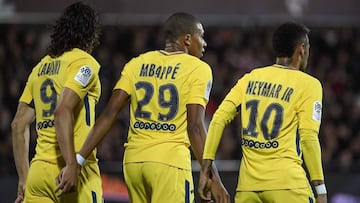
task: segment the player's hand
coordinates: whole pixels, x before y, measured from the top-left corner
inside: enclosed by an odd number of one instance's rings
[[[14,203],[22,203],[24,199],[24,196],[23,195],[19,195],[19,193]]]
[[[325,194],[321,194],[323,195],[318,195],[316,199],[316,203],[327,203],[327,195]]]
[[[62,169],[60,173],[56,178],[56,182],[57,186],[55,190],[55,194],[56,193],[61,190],[60,194],[57,195],[60,196],[66,193],[70,192],[74,192],[76,189],[78,181],[78,177],[81,169],[79,165],[77,164],[73,164],[71,165],[67,165]]]
[[[215,180],[214,176],[212,182],[211,186],[211,190],[214,197],[216,203],[230,203],[230,196],[229,194],[220,180]]]
[[[201,202],[209,203],[214,201],[211,198],[211,180],[209,176],[206,172],[200,171],[200,177],[199,181],[198,192]]]
[[[21,182],[19,182],[18,185],[17,193],[17,197],[14,203],[22,203],[24,199],[25,183]]]

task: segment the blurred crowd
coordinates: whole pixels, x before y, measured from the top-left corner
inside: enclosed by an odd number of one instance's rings
[[[307,72],[320,80],[324,90],[322,124],[319,135],[322,148],[322,158],[326,172],[347,173],[360,173],[360,80],[360,55],[360,28],[346,27],[310,27],[310,57]],[[17,107],[17,103],[31,69],[45,53],[49,40],[49,27],[41,25],[19,25],[8,24],[0,26],[0,172],[0,176],[16,175],[12,151],[12,146],[10,124]],[[230,89],[242,75],[254,68],[275,63],[271,45],[271,35],[274,27],[246,26],[248,27],[205,27],[205,38],[208,44],[203,60],[209,63],[213,69],[214,81],[211,96],[206,112],[206,119],[208,123],[219,104]],[[152,49],[162,49],[164,45],[163,35],[160,26],[105,26],[102,31],[101,44],[96,49],[93,54],[101,65],[100,77],[102,84],[102,95],[97,107],[97,115],[104,108],[125,63],[132,57]],[[122,161],[123,145],[126,139],[128,120],[128,111],[123,111],[111,131],[98,148],[98,156],[101,161]],[[238,120],[234,120],[225,130],[217,155],[218,159],[239,159],[241,155]],[[30,156],[34,155],[34,148],[36,141],[36,134],[33,126],[30,144]]]

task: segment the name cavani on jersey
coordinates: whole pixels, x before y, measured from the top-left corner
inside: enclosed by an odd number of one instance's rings
[[[59,73],[60,65],[60,60],[55,60],[57,61],[48,62],[50,63],[45,63],[40,67],[38,72],[38,76],[47,75],[54,75]]]
[[[140,70],[140,77],[155,77],[161,79],[175,79],[176,77],[177,72],[180,67],[181,64],[179,63],[174,66],[163,66],[155,64],[142,64],[142,66]]]

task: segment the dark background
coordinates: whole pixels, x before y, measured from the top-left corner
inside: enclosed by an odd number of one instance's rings
[[[210,121],[213,113],[225,95],[240,77],[253,68],[273,64],[274,60],[270,41],[272,32],[279,23],[291,20],[304,23],[311,29],[310,38],[310,57],[307,72],[320,80],[324,90],[322,126],[319,135],[322,147],[322,156],[330,203],[350,202],[349,198],[358,198],[360,194],[360,97],[360,14],[360,1],[352,0],[335,1],[307,0],[276,0],[272,1],[262,0],[257,1],[247,0],[242,1],[230,0],[221,2],[217,0],[177,1],[112,0],[114,1],[90,1],[99,12],[103,25],[101,44],[93,53],[102,66],[100,73],[102,85],[102,96],[97,108],[97,114],[101,111],[108,100],[112,89],[119,76],[123,66],[130,58],[151,49],[162,49],[164,45],[160,25],[168,15],[176,11],[184,11],[193,13],[202,21],[205,29],[205,39],[208,44],[203,60],[209,63],[213,69],[214,83],[206,114],[206,124]],[[25,84],[26,79],[32,68],[44,54],[49,41],[49,27],[66,5],[75,1],[31,1],[0,1],[0,202],[13,202],[16,196],[17,176],[12,151],[10,124],[16,110],[18,99]],[[126,202],[127,196],[122,177],[122,164],[123,144],[126,139],[129,112],[125,110],[119,117],[112,130],[99,147],[98,151],[104,186],[104,195],[107,202]],[[229,192],[234,197],[238,171],[238,162],[241,157],[239,138],[239,128],[236,121],[225,129],[217,156],[220,173]],[[36,139],[35,131],[32,129],[30,157],[34,154]],[[194,162],[194,184],[198,182],[198,166]]]

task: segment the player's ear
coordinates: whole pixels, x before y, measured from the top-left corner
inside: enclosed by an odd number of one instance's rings
[[[305,43],[301,43],[298,47],[299,56],[300,55],[302,56],[305,55],[306,47]]]
[[[186,46],[190,46],[191,42],[191,34],[185,34],[185,37],[184,42]]]

